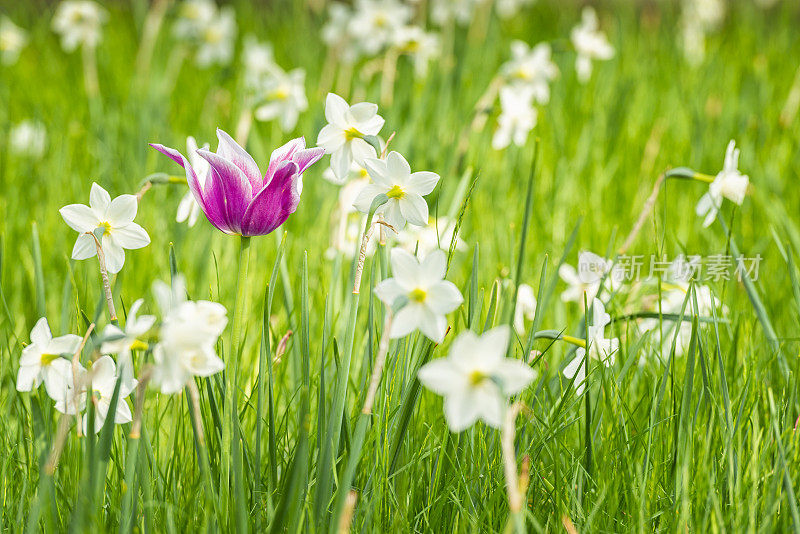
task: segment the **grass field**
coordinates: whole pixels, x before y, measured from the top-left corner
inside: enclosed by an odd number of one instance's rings
[[[19,58],[0,67],[0,531],[89,531],[490,532],[800,532],[799,336],[800,168],[800,5],[788,0],[766,8],[753,0],[723,2],[725,14],[705,35],[705,57],[688,59],[684,37],[687,2],[592,1],[614,57],[594,63],[588,82],[578,80],[570,32],[581,20],[582,2],[539,0],[504,19],[482,3],[467,24],[425,22],[429,2],[414,3],[414,20],[438,34],[439,52],[424,74],[392,51],[363,55],[350,66],[321,40],[327,1],[230,2],[237,26],[233,59],[224,65],[198,66],[194,47],[172,31],[185,12],[172,1],[104,2],[107,15],[98,44],[65,52],[51,25],[56,3],[0,0],[0,12],[28,33]],[[390,262],[392,235],[365,259],[359,295],[353,295],[360,236],[344,252],[332,246],[341,186],[326,181],[327,155],[305,172],[298,210],[272,234],[243,239],[216,230],[202,214],[194,227],[176,221],[176,210],[187,189],[183,170],[147,143],[184,149],[189,134],[216,148],[216,127],[233,134],[265,172],[272,150],[301,135],[313,147],[326,121],[326,94],[332,90],[350,102],[375,102],[385,123],[379,135],[417,171],[433,171],[441,177],[426,201],[431,215],[457,221],[459,246],[440,238],[449,266],[446,277],[463,294],[463,303],[446,316],[449,332],[439,344],[417,331],[389,341],[385,318],[400,314],[373,295],[374,287],[396,273]],[[38,319],[47,316],[53,335],[92,333],[77,359],[87,368],[100,356],[109,314],[97,258],[71,260],[76,234],[58,211],[67,204],[86,203],[94,181],[112,196],[139,193],[149,178],[155,183],[139,197],[136,221],[150,234],[149,246],[126,251],[124,267],[109,278],[120,326],[135,300],[144,298],[143,313],[160,316],[152,284],[184,277],[190,298],[218,302],[227,308],[227,326],[214,347],[226,371],[189,380],[183,393],[167,394],[146,385],[157,339],[153,332],[132,350],[140,386],[124,400],[119,379],[110,406],[126,403],[140,424],[108,422],[96,436],[57,410],[44,388],[16,391],[21,354]],[[529,364],[536,378],[509,401],[519,413],[499,429],[482,422],[451,432],[441,397],[420,384],[416,375],[423,363],[446,357],[459,334],[512,323],[523,282],[536,294],[536,310],[511,336],[507,357]],[[513,40],[550,43],[558,75],[549,81],[549,101],[537,103],[538,120],[523,146],[491,148],[500,108],[494,92]],[[620,340],[613,358],[589,358],[584,389],[563,372],[588,339],[592,355],[592,314],[560,297],[569,285],[558,275],[586,249],[620,264],[641,255],[642,278],[605,286],[598,296],[612,319],[604,334]],[[307,106],[293,127],[252,119],[255,104],[242,51],[248,34],[272,44],[275,60],[285,70],[304,68]],[[673,259],[679,256],[760,258],[758,274],[687,283],[675,312],[657,305],[676,285],[663,277],[647,278],[651,256]],[[731,138],[741,150],[737,167],[751,182],[741,206],[726,199],[715,222],[706,228],[694,208],[720,170]],[[14,143],[14,129],[31,120],[47,132],[41,151],[31,137]],[[645,319],[660,326],[682,320],[684,339],[658,340],[657,329],[645,332]],[[362,413],[376,361],[386,358],[372,410]],[[95,393],[83,414],[90,419],[103,400]]]

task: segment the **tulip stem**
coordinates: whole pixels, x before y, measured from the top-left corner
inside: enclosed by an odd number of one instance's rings
[[[226,363],[226,415],[223,421],[222,457],[223,461],[221,473],[221,509],[226,510],[230,487],[230,472],[233,461],[232,448],[234,424],[238,424],[236,406],[236,380],[241,349],[241,332],[245,305],[245,290],[250,251],[250,236],[241,236],[238,263],[238,271],[235,302],[233,312],[233,322],[231,330],[231,338],[228,359]]]

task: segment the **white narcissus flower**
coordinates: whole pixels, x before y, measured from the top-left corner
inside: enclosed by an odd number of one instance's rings
[[[384,125],[384,120],[377,112],[378,108],[376,104],[364,102],[350,106],[344,99],[333,93],[328,93],[326,101],[325,116],[328,123],[318,134],[317,145],[324,148],[327,154],[331,154],[331,166],[336,177],[344,181],[354,160],[359,165],[364,166],[366,158],[372,158],[376,157],[375,149],[364,139],[365,135],[376,136]]]
[[[367,217],[360,213],[354,208],[353,203],[362,189],[370,182],[365,171],[365,177],[355,179],[345,184],[340,190],[337,204],[333,217],[331,243],[331,247],[326,255],[332,259],[338,253],[344,254],[346,258],[352,258],[356,254]],[[367,257],[372,255],[379,237],[377,233],[373,233],[367,247]]]
[[[696,215],[704,217],[703,227],[707,227],[715,220],[722,203],[722,199],[726,198],[738,205],[742,204],[746,195],[749,184],[749,177],[740,173],[738,169],[739,150],[735,148],[735,141],[731,140],[727,146],[723,169],[717,175],[709,187],[709,191],[701,197],[696,207]]]
[[[593,320],[588,331],[589,353],[589,359],[595,359],[600,361],[607,367],[613,365],[619,346],[619,338],[613,338],[609,339],[605,338],[605,328],[611,321],[610,315],[606,312],[603,304],[599,299],[595,298],[592,305],[593,309]],[[587,350],[580,346],[576,351],[575,357],[563,370],[564,375],[571,380],[575,376],[574,386],[578,395],[582,394],[585,386],[585,379],[588,361],[583,361]]]
[[[429,212],[427,203],[423,197],[431,193],[440,179],[438,174],[427,171],[411,172],[410,166],[404,157],[397,152],[391,151],[385,160],[368,158],[365,163],[372,182],[361,190],[353,206],[363,213],[368,213],[375,197],[381,194],[387,194],[388,201],[377,209],[376,214],[380,214],[388,224],[398,231],[405,227],[406,222],[418,226],[427,225]]]
[[[391,327],[390,338],[399,338],[405,336],[418,329],[428,338],[438,343],[443,340],[447,327],[446,315],[460,306],[464,299],[455,284],[444,279],[447,263],[446,255],[443,251],[437,250],[429,254],[421,261],[401,248],[394,248],[391,252],[392,278],[387,279],[378,284],[374,290],[377,297],[388,306],[401,305],[400,309],[396,311]]]
[[[229,64],[233,57],[236,28],[235,12],[231,6],[226,6],[202,29],[195,58],[197,65],[202,68],[217,64],[225,66]]]
[[[0,62],[6,65],[14,64],[18,60],[21,50],[24,48],[28,41],[27,33],[21,28],[16,25],[5,15],[0,18]]]
[[[561,301],[566,302],[575,302],[583,306],[585,293],[587,302],[592,302],[599,293],[601,281],[605,278],[604,289],[614,290],[617,286],[622,270],[618,267],[612,268],[612,261],[588,251],[580,251],[578,259],[578,270],[567,264],[562,264],[558,272],[560,278],[570,286],[561,293]]]
[[[177,38],[182,39],[196,40],[201,38],[203,30],[208,26],[217,15],[217,7],[214,0],[185,0],[178,6],[177,19],[173,26],[173,33]]]
[[[189,136],[186,141],[187,151],[187,156],[191,165],[195,172],[201,189],[204,189],[210,166],[208,162],[197,154],[198,146],[194,136]],[[187,191],[182,198],[178,206],[176,217],[176,222],[182,222],[187,221],[188,227],[194,227],[202,210],[191,191]],[[202,149],[209,150],[209,143],[203,145]]]
[[[112,324],[107,325],[103,332],[103,338],[108,339],[101,344],[101,352],[105,354],[117,354],[120,365],[119,371],[123,378],[123,386],[134,388],[132,350],[139,348],[143,349],[148,346],[140,339],[155,325],[156,319],[153,315],[137,315],[144,302],[144,299],[138,299],[131,307],[128,313],[124,330],[117,326]]]
[[[368,55],[374,55],[392,43],[396,31],[409,22],[413,13],[410,7],[396,0],[357,0],[348,28],[349,33],[358,41],[359,47]]]
[[[40,122],[32,120],[24,120],[12,128],[9,135],[10,139],[9,143],[12,153],[23,156],[36,158],[41,156],[44,152],[47,139],[47,132],[44,125]]]
[[[61,44],[63,49],[68,52],[74,51],[79,46],[95,47],[100,42],[102,26],[106,21],[108,16],[106,10],[96,3],[88,0],[64,0],[58,5],[52,21],[53,30],[61,36]]]
[[[55,401],[64,400],[67,394],[67,388],[72,380],[72,365],[70,360],[61,357],[62,354],[73,355],[80,345],[82,338],[76,335],[70,334],[54,338],[50,330],[47,319],[43,317],[39,319],[31,331],[31,344],[24,347],[20,360],[20,366],[17,377],[16,386],[17,391],[30,391],[44,382],[47,393]]]
[[[444,413],[450,430],[457,433],[466,429],[480,419],[493,428],[501,428],[508,397],[521,392],[535,377],[535,372],[522,361],[505,357],[510,337],[510,329],[504,325],[488,331],[479,337],[470,330],[461,333],[454,342],[447,358],[440,358],[425,364],[417,374],[420,382],[435,393],[444,396]]]
[[[90,370],[83,376],[88,378],[91,385],[92,394],[95,410],[94,432],[98,433],[102,428],[107,418],[116,385],[119,378],[114,360],[109,356],[102,356],[93,363]],[[124,424],[132,421],[132,414],[130,408],[125,400],[132,392],[137,384],[135,380],[127,385],[123,379],[121,383],[114,418],[114,424]],[[83,423],[84,434],[88,432],[88,418],[84,418]],[[80,394],[85,397],[85,385]]]
[[[322,40],[327,46],[335,50],[343,62],[352,64],[358,58],[360,51],[358,47],[356,38],[350,32],[350,22],[354,15],[353,10],[347,5],[341,2],[333,1],[328,4],[328,12],[329,18],[322,28],[321,34]]]
[[[516,40],[511,43],[512,58],[501,67],[501,71],[510,84],[516,84],[529,87],[536,102],[540,104],[545,104],[549,101],[550,95],[549,83],[558,75],[558,69],[551,59],[551,46],[547,43],[540,43],[532,48],[523,41]]]
[[[399,52],[407,55],[411,57],[414,63],[415,73],[419,76],[423,76],[427,73],[429,61],[438,55],[440,50],[439,45],[439,40],[436,34],[427,32],[418,26],[405,26],[397,30],[393,38],[393,44]]]
[[[153,352],[155,363],[152,378],[153,384],[166,394],[177,393],[194,377],[207,377],[222,371],[226,365],[215,353],[215,346],[227,323],[226,308],[220,304],[207,301],[186,301],[173,306],[165,318],[160,330],[160,340]]]
[[[525,320],[533,320],[535,315],[537,302],[533,288],[529,285],[524,283],[519,286],[517,293],[517,299],[514,317],[514,328],[517,333],[521,335],[525,333]]]
[[[496,150],[506,149],[512,142],[517,146],[525,146],[529,132],[535,127],[537,120],[537,110],[532,106],[533,92],[528,86],[507,85],[500,89],[500,96],[501,112],[498,118],[498,125],[492,139],[492,147]]]
[[[599,31],[597,15],[593,8],[588,6],[583,9],[581,23],[571,31],[571,39],[577,53],[576,68],[578,80],[582,82],[588,81],[592,70],[592,60],[607,60],[614,56],[614,49],[603,32]]]
[[[91,189],[89,206],[78,204],[67,205],[59,210],[66,223],[73,229],[80,232],[72,252],[72,258],[78,260],[88,259],[95,256],[97,252],[94,237],[88,234],[99,228],[103,229],[101,244],[105,257],[107,270],[112,273],[118,273],[124,264],[125,257],[124,249],[136,249],[144,247],[151,242],[147,233],[141,226],[133,222],[138,208],[136,196],[128,194],[120,195],[112,201],[107,191],[94,182]]]
[[[278,74],[283,74],[283,70],[275,63],[273,48],[270,43],[261,43],[254,35],[248,35],[244,40],[242,55],[242,61],[244,72],[246,86],[255,93],[258,94],[264,91],[265,87],[274,76]]]
[[[308,108],[308,103],[305,88],[305,70],[299,68],[286,73],[281,70],[275,71],[272,77],[265,81],[265,86],[262,94],[265,101],[254,110],[254,115],[257,120],[266,121],[278,119],[281,130],[285,132],[293,130],[297,123],[300,113]]]

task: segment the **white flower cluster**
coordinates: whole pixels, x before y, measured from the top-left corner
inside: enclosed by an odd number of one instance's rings
[[[725,0],[683,0],[682,4],[681,21],[684,55],[689,64],[698,65],[704,60],[706,53],[706,35],[718,28],[725,16]]]
[[[493,149],[502,150],[511,145],[522,146],[526,143],[530,132],[537,125],[538,111],[535,105],[546,105],[550,100],[550,84],[558,74],[558,68],[552,60],[551,46],[547,43],[540,43],[532,47],[522,41],[516,40],[511,43],[511,58],[501,66],[499,74],[503,82],[499,90],[500,113],[497,120],[498,124],[492,139]],[[578,80],[583,83],[589,79],[592,68],[592,60],[606,60],[613,56],[614,50],[603,33],[599,31],[596,13],[591,7],[585,7],[582,13],[582,22],[571,31],[571,40],[577,55],[575,64]]]
[[[27,32],[13,23],[7,16],[0,16],[0,64],[9,65],[16,63],[22,50],[28,42]]]
[[[88,0],[64,0],[57,8],[52,21],[52,29],[61,36],[61,44],[63,49],[68,52],[74,51],[80,46],[92,48],[99,44],[102,34],[102,27],[108,19],[108,12],[95,2]]]
[[[335,50],[341,60],[350,63],[362,57],[372,57],[390,50],[410,57],[418,74],[422,75],[426,73],[429,61],[439,53],[439,40],[436,34],[425,31],[422,27],[411,24],[413,12],[411,6],[396,0],[357,0],[352,7],[340,2],[332,2],[329,6],[329,18],[322,30],[322,38],[329,48]]]
[[[134,375],[133,353],[152,353],[155,362],[151,368],[151,383],[167,394],[180,392],[195,376],[210,376],[222,370],[224,365],[214,348],[227,322],[225,307],[218,303],[186,300],[183,279],[177,276],[173,288],[158,282],[153,289],[164,315],[156,333],[157,318],[150,315],[138,315],[144,300],[137,300],[131,308],[124,329],[112,323],[107,325],[95,347],[98,357],[85,368],[80,362],[81,337],[73,334],[53,337],[46,318],[41,318],[30,332],[31,343],[23,349],[16,384],[17,391],[31,391],[44,382],[46,392],[60,413],[81,417],[90,399],[94,406],[94,431],[99,432],[108,416],[115,388],[119,385],[119,398],[113,420],[118,424],[132,422],[132,414],[126,399],[139,384]],[[85,418],[82,427],[85,433],[90,426]],[[112,353],[117,355],[117,362],[112,357]]]

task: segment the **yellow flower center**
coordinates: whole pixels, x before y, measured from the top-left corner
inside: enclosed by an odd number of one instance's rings
[[[353,127],[350,128],[344,131],[345,137],[347,141],[351,141],[355,139],[358,139],[363,138],[363,134]]]
[[[489,377],[484,373],[478,370],[475,370],[470,373],[469,378],[470,385],[476,386],[483,382],[483,381]]]
[[[426,297],[426,293],[424,290],[417,288],[409,293],[409,299],[415,302],[421,303],[425,301]]]
[[[60,357],[60,355],[55,354],[43,353],[41,356],[41,365],[43,366],[47,366]]]
[[[402,199],[405,195],[405,193],[400,186],[394,185],[386,194],[389,199]]]
[[[289,95],[289,90],[284,86],[279,87],[279,88],[272,92],[271,96],[273,100],[286,100]]]
[[[147,350],[148,348],[148,344],[144,342],[137,339],[131,343],[130,348],[132,350]]]
[[[221,42],[223,37],[222,33],[215,28],[208,28],[205,33],[205,39],[207,43],[213,44],[217,44]]]
[[[111,225],[109,222],[105,221],[98,224],[98,228],[102,228],[105,235],[106,234],[110,234],[112,229]]]
[[[368,172],[366,169],[362,168],[359,170],[359,174],[360,178],[367,178],[368,176]]]

